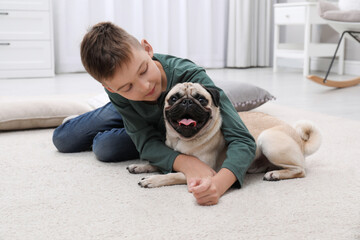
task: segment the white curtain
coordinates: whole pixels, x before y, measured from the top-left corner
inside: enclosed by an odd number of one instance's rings
[[[80,45],[82,38],[89,27],[101,21],[111,21],[123,28],[139,40],[146,38],[153,47],[155,52],[169,54],[190,59],[203,67],[225,67],[228,12],[228,1],[208,0],[96,0],[53,0],[56,73],[84,71],[80,58]]]
[[[269,66],[271,46],[271,21],[270,14],[272,6],[271,0],[144,0],[53,0],[55,51],[56,73],[75,72],[85,71],[80,61],[80,43],[88,28],[101,21],[111,21],[123,28],[136,37],[139,41],[144,38],[148,40],[153,47],[155,52],[174,55],[180,57],[187,58],[204,67],[210,68],[233,67]]]
[[[269,0],[229,0],[229,21],[227,56],[227,60],[226,67],[245,67],[270,66],[272,47],[272,13],[273,1]]]

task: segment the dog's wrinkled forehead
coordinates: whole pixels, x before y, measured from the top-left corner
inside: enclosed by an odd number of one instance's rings
[[[178,97],[184,98],[182,97],[190,98],[194,97],[200,94],[207,98],[207,99],[211,99],[211,97],[209,93],[204,88],[201,84],[197,83],[185,82],[187,83],[180,83],[174,86],[168,93],[166,98],[169,99],[172,95],[176,94],[180,96]]]

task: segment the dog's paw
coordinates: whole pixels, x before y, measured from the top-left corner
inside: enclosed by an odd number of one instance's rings
[[[132,164],[130,165],[126,168],[130,173],[135,174],[142,173],[143,167],[143,165],[136,164]]]
[[[157,171],[157,168],[152,166],[148,164],[131,164],[126,168],[129,172],[133,174],[148,173]]]
[[[145,177],[141,179],[138,183],[138,185],[144,188],[153,188],[163,186],[161,185],[160,184],[158,180],[159,176],[155,175],[153,176]]]
[[[270,181],[279,181],[280,179],[279,174],[275,171],[269,171],[271,172],[267,172],[264,176],[263,180]]]

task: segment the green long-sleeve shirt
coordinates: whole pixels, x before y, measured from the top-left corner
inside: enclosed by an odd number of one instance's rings
[[[173,150],[165,145],[165,127],[162,109],[157,105],[153,105],[145,102],[133,101],[126,99],[118,94],[107,91],[111,101],[123,117],[124,125],[126,131],[133,141],[140,154],[140,158],[148,161],[153,165],[159,168],[163,173],[171,173],[174,160],[180,153]],[[221,89],[217,88],[220,92],[220,103],[219,105],[223,122],[221,127],[228,149],[222,168],[226,168],[233,172],[240,184],[242,185],[245,174],[254,157],[256,146],[253,138],[241,120],[237,112],[225,94]],[[207,87],[215,87],[214,83],[206,73],[204,69],[198,66],[189,60],[183,59],[168,55],[154,54],[153,59],[160,62],[166,74],[167,80],[167,91],[178,83],[187,82],[195,82],[200,83]]]

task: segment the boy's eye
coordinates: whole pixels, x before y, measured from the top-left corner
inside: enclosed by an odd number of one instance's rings
[[[142,75],[143,75],[147,72],[148,68],[148,64],[146,64],[146,68],[139,74]]]
[[[126,92],[127,92],[131,90],[132,88],[132,84],[127,85],[129,86],[123,91]]]

